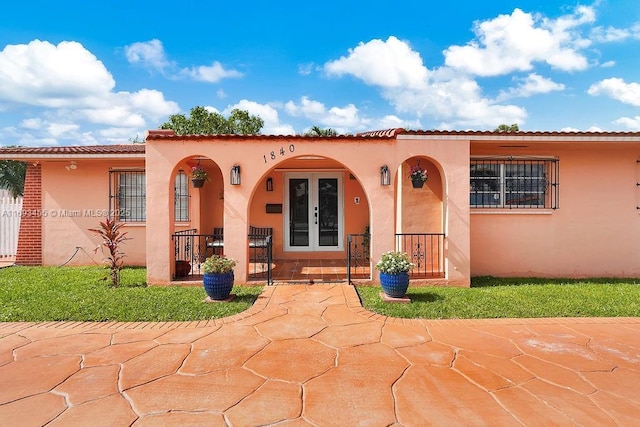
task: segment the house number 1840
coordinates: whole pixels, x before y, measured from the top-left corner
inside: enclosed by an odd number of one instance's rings
[[[270,161],[277,160],[275,159],[279,156],[284,156],[286,155],[286,151],[283,146],[277,151],[272,151],[268,154],[267,155],[263,155],[264,162],[267,163]],[[288,147],[288,151],[292,154],[295,150],[295,145],[291,143]]]

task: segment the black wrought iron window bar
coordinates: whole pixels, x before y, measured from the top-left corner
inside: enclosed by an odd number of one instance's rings
[[[145,170],[110,170],[109,175],[110,184],[109,187],[109,216],[117,221],[130,222],[142,222],[146,221],[146,191]]]
[[[555,158],[536,158],[508,157],[506,158],[477,158],[471,159],[470,168],[470,207],[475,208],[533,209],[559,209],[559,160]]]
[[[189,193],[189,180],[187,175],[184,171],[180,170],[176,176],[174,184],[174,219],[178,222],[184,222],[189,221],[189,202],[190,198]]]

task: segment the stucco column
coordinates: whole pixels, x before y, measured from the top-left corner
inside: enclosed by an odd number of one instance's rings
[[[167,157],[159,154],[153,143],[146,143],[146,164],[145,168],[146,180],[146,249],[147,281],[148,285],[169,284],[171,280],[171,263],[173,262],[170,220],[170,214],[173,208],[173,202],[167,195],[170,191],[170,182],[173,165]]]
[[[447,280],[450,285],[470,287],[470,218],[469,195],[469,170],[468,161],[466,161],[451,169],[453,171],[448,178],[448,197],[446,205],[446,241],[445,251]],[[464,160],[469,159],[465,156]]]
[[[380,259],[383,253],[394,250],[395,226],[394,189],[394,185],[385,186],[381,186],[378,177],[373,177],[367,184],[367,191],[371,196],[370,204],[371,208],[370,230],[371,236],[371,246],[372,268]],[[377,282],[379,279],[379,271],[373,268],[372,273],[372,279]]]
[[[236,260],[238,263],[234,270],[235,278],[236,283],[246,283],[248,276],[247,272],[248,262],[248,244],[247,240],[248,226],[247,221],[249,201],[249,191],[250,185],[246,183],[244,178],[240,186],[230,185],[229,181],[229,177],[224,175],[230,168],[223,166],[223,175],[225,180],[224,199],[224,251],[226,257]]]

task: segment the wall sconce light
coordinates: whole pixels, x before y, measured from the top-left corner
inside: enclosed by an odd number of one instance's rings
[[[71,161],[69,165],[65,166],[66,170],[68,171],[75,170],[77,169],[77,165],[75,161]]]
[[[266,181],[266,191],[268,192],[272,192],[273,190],[273,179],[270,177],[268,177]]]
[[[390,184],[390,173],[389,169],[387,165],[383,165],[380,170],[380,174],[381,184],[383,186],[389,186]]]
[[[240,166],[236,164],[232,167],[231,172],[230,181],[231,185],[240,185],[241,181],[240,170]]]

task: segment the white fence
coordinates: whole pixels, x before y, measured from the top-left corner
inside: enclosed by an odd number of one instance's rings
[[[17,245],[20,222],[20,215],[22,207],[22,197],[15,199],[9,195],[6,191],[0,190],[0,259],[5,258],[16,256]]]

